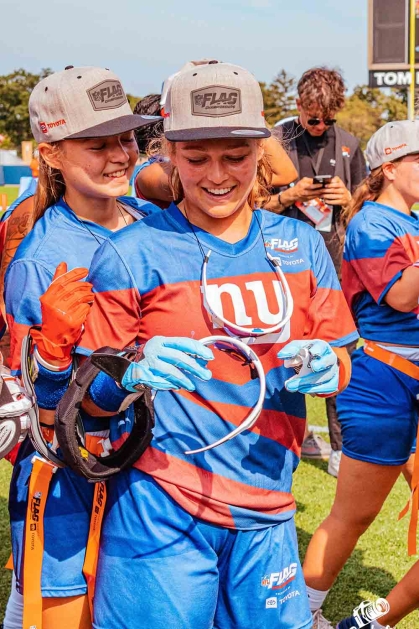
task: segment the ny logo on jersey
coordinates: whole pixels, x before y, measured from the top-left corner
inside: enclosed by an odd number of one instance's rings
[[[246,292],[251,294],[256,305],[257,318],[250,316],[249,308],[246,308],[245,299],[243,295],[242,290],[237,284],[227,283],[218,285],[214,284],[208,285],[206,297],[209,306],[213,313],[218,313],[224,318],[224,313],[222,299],[222,295],[228,295],[231,301],[234,313],[234,323],[239,326],[249,328],[264,326],[265,327],[274,327],[281,319],[285,309],[285,298],[279,280],[272,280],[272,283],[277,304],[276,312],[271,312],[268,303],[268,299],[263,282],[260,280],[246,282],[244,284]],[[290,337],[290,325],[289,321],[279,333],[271,334],[255,339],[253,343],[282,343],[287,341]],[[214,327],[222,327],[215,322],[213,322]]]

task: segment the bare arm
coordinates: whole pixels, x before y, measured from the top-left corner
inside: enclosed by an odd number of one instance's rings
[[[281,144],[273,135],[265,141],[265,153],[268,159],[273,172],[272,182],[272,186],[276,187],[288,185],[298,177],[298,174],[290,158]]]
[[[384,300],[388,305],[396,310],[403,312],[410,312],[418,306],[419,296],[419,268],[415,266],[410,266],[404,270],[400,279],[390,288],[385,297]]]
[[[142,170],[138,174],[135,183],[136,187],[144,198],[151,201],[156,200],[170,203],[173,199],[168,180],[170,168],[170,165],[166,163],[155,162]]]

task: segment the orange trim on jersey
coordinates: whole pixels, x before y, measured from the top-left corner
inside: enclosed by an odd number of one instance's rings
[[[154,479],[176,502],[193,516],[198,517],[215,524],[229,528],[235,528],[234,520],[230,510],[230,505],[264,514],[275,515],[295,509],[295,500],[290,493],[255,487],[226,478],[165,453],[153,447],[149,447],[140,459],[133,465],[138,469],[151,475]]]

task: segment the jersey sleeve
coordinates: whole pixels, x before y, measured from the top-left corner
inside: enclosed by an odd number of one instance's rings
[[[312,293],[310,306],[307,315],[307,320],[304,337],[313,339],[317,338],[325,340],[333,346],[340,347],[357,340],[358,334],[348,306],[340,286],[332,260],[327,250],[323,239],[318,232],[313,231],[313,236],[315,240],[312,273]]]
[[[377,304],[381,304],[389,290],[400,277],[405,269],[412,265],[412,261],[401,239],[388,228],[381,225],[366,224],[363,222],[352,229],[349,224],[345,246],[345,260],[351,267],[363,286],[371,295]]]
[[[22,341],[32,326],[41,324],[42,318],[39,298],[45,292],[52,280],[52,274],[50,270],[39,262],[31,260],[17,260],[10,265],[5,278],[5,303],[7,322],[10,333],[10,367],[14,373],[20,373],[20,354]]]
[[[88,279],[94,286],[95,299],[85,324],[85,328],[77,350],[81,354],[88,355],[93,351],[104,346],[120,349],[136,343],[140,324],[141,311],[140,304],[140,295],[131,272],[123,257],[112,241],[108,240],[99,247],[93,258]]]

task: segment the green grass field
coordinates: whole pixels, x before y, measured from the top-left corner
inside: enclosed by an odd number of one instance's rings
[[[335,622],[350,614],[355,606],[363,600],[374,600],[387,594],[415,562],[415,558],[409,558],[407,554],[407,537],[408,517],[398,523],[397,516],[409,497],[409,491],[405,480],[400,478],[386,502],[382,511],[374,523],[361,539],[323,606],[325,617]],[[317,527],[329,513],[334,497],[337,480],[327,474],[327,463],[320,461],[302,461],[294,476],[294,492],[298,506],[296,522],[302,559],[311,536]],[[310,425],[327,426],[324,401],[308,398],[308,419]],[[398,629],[417,629],[419,625],[419,612],[415,612],[402,622],[397,625]]]
[[[7,198],[7,202],[9,206],[17,197],[18,195],[19,186],[14,186],[9,185],[5,186],[0,186],[0,194],[6,194]]]
[[[407,556],[407,519],[397,523],[397,515],[406,502],[408,495],[408,489],[404,479],[400,479],[386,502],[383,511],[361,540],[326,601],[324,608],[325,616],[334,622],[351,613],[354,607],[364,599],[375,600],[386,595],[415,561]],[[333,500],[337,481],[327,473],[327,463],[318,461],[309,463],[302,461],[295,475],[294,490],[298,505],[296,520],[302,559],[311,536],[316,528],[328,514]],[[10,545],[7,502],[11,465],[3,460],[0,464],[0,559],[1,565],[5,565],[10,553]],[[326,425],[324,401],[309,399],[309,423],[321,426]],[[0,573],[0,619],[3,615],[10,586],[10,571],[3,569]],[[398,629],[414,629],[419,627],[419,612],[415,613],[398,625]]]

